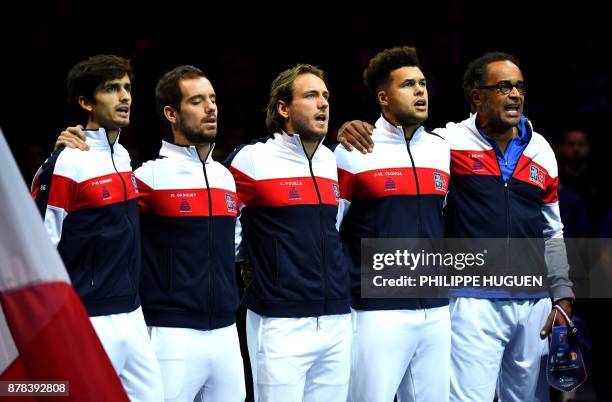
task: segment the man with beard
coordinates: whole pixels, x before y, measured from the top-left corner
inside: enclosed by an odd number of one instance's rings
[[[193,401],[198,394],[203,402],[243,401],[245,397],[243,366],[234,314],[238,307],[238,289],[235,273],[234,235],[237,212],[236,188],[231,173],[211,156],[217,131],[217,112],[216,94],[210,82],[200,70],[192,66],[180,66],[166,73],[156,85],[156,101],[158,110],[171,125],[174,143],[163,141],[159,158],[148,162],[135,171],[141,190],[141,210],[143,233],[143,262],[142,295],[145,316],[162,373],[166,401]]]
[[[340,189],[345,215],[340,228],[342,240],[347,243],[353,261],[352,292],[353,347],[351,369],[350,402],[392,402],[396,393],[399,401],[411,400],[444,401],[449,399],[450,363],[450,321],[447,298],[364,298],[361,293],[361,240],[367,238],[443,238],[444,232],[443,207],[448,188],[450,155],[447,141],[421,126],[428,116],[428,95],[425,77],[420,67],[416,49],[411,47],[397,47],[384,50],[372,58],[363,74],[364,82],[372,94],[376,96],[382,112],[375,126],[372,139],[376,145],[372,153],[365,155],[348,152],[342,145],[336,148]]]
[[[205,402],[244,401],[245,395],[243,367],[235,321],[235,312],[238,306],[238,290],[235,274],[234,240],[237,211],[235,183],[229,171],[211,157],[217,130],[217,107],[215,90],[202,71],[192,66],[180,66],[164,74],[156,85],[156,101],[159,113],[170,123],[174,142],[163,141],[159,158],[146,163],[135,171],[140,193],[140,208],[142,223],[143,269],[141,290],[144,314],[161,370],[165,401],[193,401],[196,397]],[[72,141],[81,145],[76,128],[69,128],[76,136]]]
[[[120,129],[129,125],[133,73],[129,61],[113,55],[96,55],[75,65],[69,73],[67,81],[69,100],[87,113],[88,119],[83,136],[89,144],[89,152],[61,147],[55,150],[36,174],[32,188],[34,198],[43,216],[45,225],[65,264],[73,284],[89,313],[93,326],[131,401],[149,402],[162,399],[160,372],[148,335],[140,304],[139,287],[141,256],[140,230],[137,201],[139,193],[131,168],[129,154],[118,141]]]
[[[349,310],[349,272],[335,225],[339,199],[336,162],[333,153],[321,143],[328,130],[329,112],[329,95],[323,71],[311,65],[300,64],[280,73],[271,85],[266,122],[270,135],[234,150],[226,162],[236,180],[238,197],[241,204],[242,246],[253,268],[253,282],[246,288],[243,303],[247,308],[247,338],[256,392],[261,402],[346,401],[350,371],[351,328]]]

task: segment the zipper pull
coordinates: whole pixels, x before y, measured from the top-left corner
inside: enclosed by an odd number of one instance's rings
[[[506,182],[508,181],[504,182],[504,187],[506,187],[507,189],[508,185],[508,182]]]

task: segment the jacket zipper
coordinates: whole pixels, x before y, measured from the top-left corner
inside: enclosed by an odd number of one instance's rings
[[[212,150],[212,145],[204,160],[200,160],[202,164],[208,198],[209,221],[208,228],[208,258],[207,258],[209,265],[209,328],[212,328],[212,321],[214,298],[214,289],[213,285],[214,279],[214,265],[212,259],[213,235],[212,225],[213,223],[213,217],[212,202],[211,191],[207,174],[206,165],[205,165],[209,155]]]
[[[414,135],[414,131],[409,140],[406,136],[404,128],[402,126],[402,131],[403,131],[407,149],[411,163],[413,173],[415,181],[416,186],[417,204],[417,222],[418,238],[422,237],[421,207],[421,203],[420,186],[417,172],[414,160],[410,148],[410,141]],[[418,298],[419,308],[424,309],[423,303],[421,298]]]
[[[132,241],[135,237],[135,232],[133,224],[129,218],[127,207],[127,187],[125,181],[119,172],[116,166],[114,158],[114,144],[111,144],[110,140],[108,137],[108,133],[106,133],[107,140],[110,148],[111,159],[113,167],[119,178],[122,184],[124,192],[123,203],[124,214],[130,228],[130,231],[132,235]],[[130,284],[130,286],[134,292],[138,292],[132,279],[133,270],[129,261],[128,262],[128,268],[127,266],[128,273],[128,277]],[[115,143],[117,140],[115,138]]]
[[[509,192],[508,185],[509,181],[513,176],[516,169],[518,165],[518,160],[507,180],[503,176],[503,172],[501,168],[497,154],[495,152],[495,159],[497,163],[500,173],[500,177],[504,184],[505,205],[506,215],[506,249],[505,253],[506,257],[506,269],[510,269],[510,259],[509,254],[510,244],[510,220],[509,197]],[[508,165],[505,156],[506,155],[502,155],[506,166]]]
[[[417,222],[418,236],[421,237],[422,235],[421,204],[420,187],[418,176],[415,164],[410,148],[410,139],[405,139],[406,143],[407,149],[411,163],[416,186],[417,200]],[[403,126],[402,129],[404,131]],[[405,138],[405,131],[404,136]]]
[[[323,228],[323,215],[322,200],[320,192],[313,169],[312,163],[312,159],[308,155],[300,137],[300,141],[308,162],[310,174],[314,185],[318,200],[319,208],[319,224],[321,244],[321,251],[323,274],[323,285],[324,307],[324,313],[327,313],[328,309],[327,288],[327,271],[326,267],[325,246],[325,240]],[[321,140],[320,139],[317,149],[320,144]]]

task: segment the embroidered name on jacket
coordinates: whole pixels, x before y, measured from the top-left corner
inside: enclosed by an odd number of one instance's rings
[[[124,197],[127,196],[127,200],[137,198],[138,194],[132,186],[126,186],[127,194],[124,194],[124,189],[121,177],[125,183],[129,183],[133,172],[122,172],[118,175],[115,173],[88,179],[78,182],[70,178],[58,174],[53,175],[53,191],[50,192],[49,197],[48,204],[57,207],[62,208],[68,212],[90,208],[95,208],[124,201]]]
[[[351,200],[370,199],[393,195],[417,195],[417,185],[412,168],[387,168],[385,169],[376,169],[352,174],[343,169],[339,169],[339,175],[341,182],[345,180],[353,183],[344,183],[340,187],[352,192]],[[443,196],[447,193],[449,182],[449,174],[440,169],[436,169],[421,167],[416,167],[416,173],[419,184],[419,190],[420,194],[435,194]]]
[[[141,207],[148,214],[163,216],[180,216],[184,215],[199,216],[210,216],[208,197],[208,191],[205,189],[185,189],[179,190],[169,189],[165,190],[161,189],[151,189],[141,181]],[[211,188],[212,212],[212,216],[236,216],[237,212],[236,205],[237,201],[235,192],[231,192],[225,189]]]

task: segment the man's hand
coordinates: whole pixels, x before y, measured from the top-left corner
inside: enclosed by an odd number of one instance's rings
[[[55,149],[59,148],[60,146],[64,146],[70,148],[77,148],[86,151],[90,149],[89,145],[85,141],[85,136],[83,132],[84,128],[80,124],[75,127],[69,127],[65,130],[61,132],[55,144]]]
[[[353,147],[365,154],[373,151],[374,144],[371,137],[374,127],[368,123],[358,120],[353,120],[343,124],[343,126],[339,129],[337,139],[348,151],[352,151]]]
[[[243,281],[245,285],[245,288],[249,287],[253,281],[254,277],[254,274],[253,269],[251,265],[248,261],[244,261],[240,263],[240,265],[241,271],[240,271]]]
[[[568,323],[565,319],[562,314],[556,313],[555,309],[553,308],[548,317],[546,322],[544,326],[541,330],[540,335],[543,338],[547,337],[551,333],[553,325],[553,319],[555,325],[567,325]],[[572,318],[572,304],[568,299],[563,299],[555,303],[558,305],[564,310],[568,317]]]

